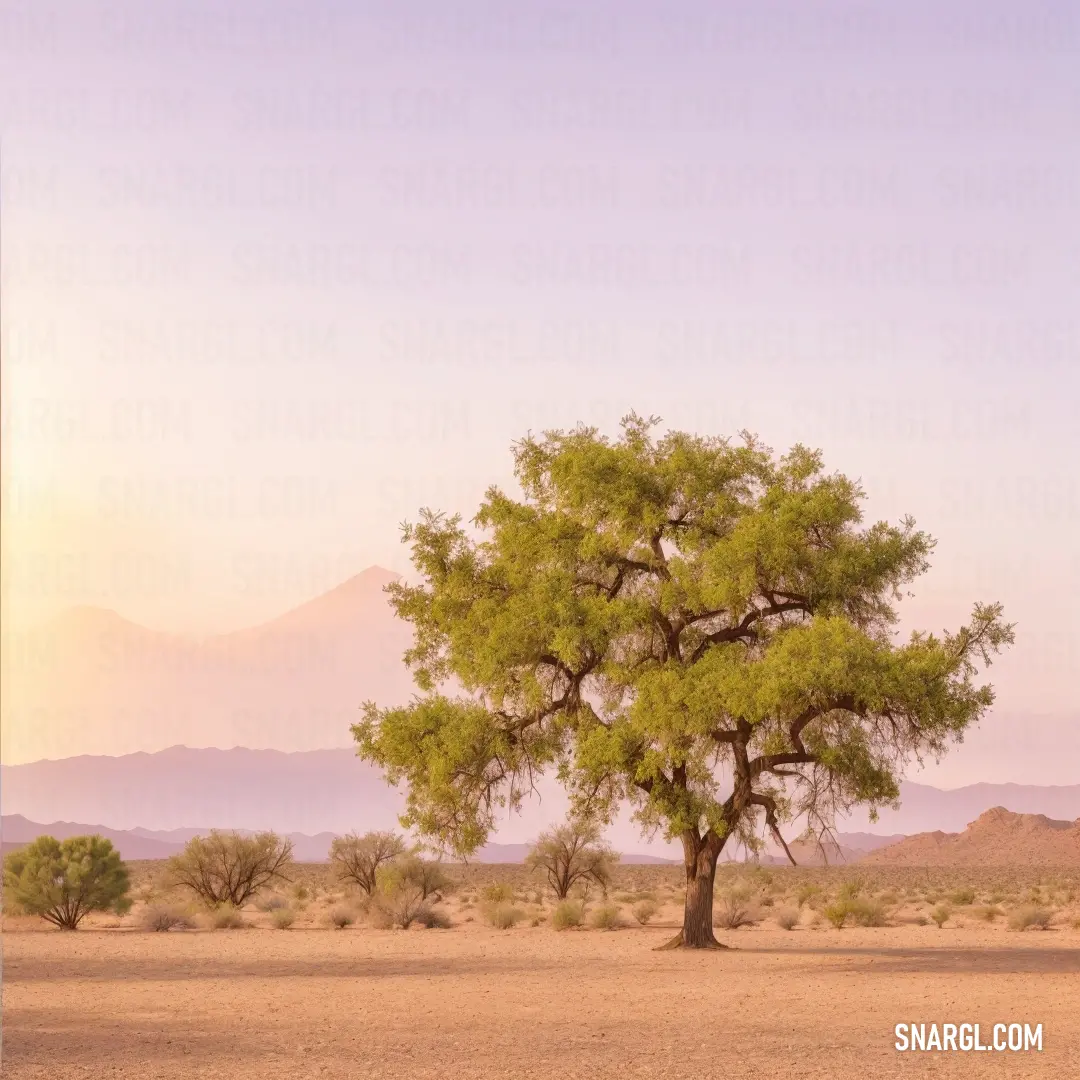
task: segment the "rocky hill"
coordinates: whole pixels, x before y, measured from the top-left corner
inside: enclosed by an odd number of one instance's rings
[[[1040,814],[1018,814],[1001,807],[995,807],[983,813],[961,833],[929,832],[917,834],[867,854],[860,861],[867,864],[906,866],[1080,866],[1080,819],[1073,821],[1055,820]]]

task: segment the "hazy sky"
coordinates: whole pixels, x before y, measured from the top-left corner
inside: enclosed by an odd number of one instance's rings
[[[1018,646],[994,671],[1001,716],[1048,716],[1033,745],[1018,726],[981,751],[1002,779],[1037,780],[1039,754],[1076,746],[1078,634],[1072,605],[1080,583],[1080,379],[1078,375],[1080,11],[1075,3],[739,4],[138,3],[1,3],[0,23],[5,601],[10,625],[77,603],[101,604],[154,627],[203,631],[239,627],[282,611],[372,564],[408,569],[397,526],[424,505],[471,514],[489,482],[510,483],[508,444],[526,431],[587,421],[612,431],[629,408],[704,434],[752,429],[779,450],[798,440],[823,448],[828,466],[863,478],[873,518],[912,514],[940,543],[909,611],[908,625],[956,626],[976,599],[1001,599],[1018,626]]]

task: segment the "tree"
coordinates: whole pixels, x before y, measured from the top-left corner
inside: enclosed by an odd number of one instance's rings
[[[527,856],[526,866],[544,871],[548,882],[558,899],[565,899],[573,888],[580,883],[587,886],[595,883],[605,894],[610,884],[612,868],[618,858],[617,854],[601,842],[601,830],[596,822],[572,821],[541,834]]]
[[[390,832],[369,832],[360,837],[354,833],[332,839],[330,858],[341,879],[357,885],[366,895],[371,896],[376,888],[378,870],[384,865],[400,857],[406,851],[402,837]]]
[[[414,853],[409,854],[386,865],[380,872],[379,879],[380,885],[391,892],[399,888],[407,888],[418,893],[420,900],[425,901],[432,897],[436,903],[453,890],[454,882],[447,874],[441,862],[423,859]]]
[[[167,871],[174,884],[189,889],[208,906],[229,905],[239,908],[261,889],[276,880],[289,880],[287,875],[292,865],[292,842],[270,831],[247,837],[240,833],[214,830],[207,837],[196,837],[189,841],[182,852],[170,858]]]
[[[110,841],[98,835],[72,837],[60,842],[50,836],[41,836],[28,845],[9,854],[4,861],[4,886],[17,906],[29,914],[39,915],[61,929],[76,930],[85,916],[93,911],[111,911],[121,915],[130,909],[131,901],[128,895],[130,884],[127,868]]]
[[[414,626],[414,645],[406,654],[421,694],[407,707],[380,710],[369,702],[353,732],[361,756],[382,766],[389,781],[409,785],[404,823],[464,854],[485,842],[499,807],[517,808],[539,774],[554,767],[570,792],[573,812],[609,817],[626,801],[645,830],[681,840],[687,881],[683,928],[669,946],[717,947],[711,917],[716,859],[732,837],[759,849],[765,828],[786,848],[779,826],[801,817],[819,830],[856,804],[897,805],[901,770],[912,757],[943,754],[994,701],[990,686],[976,686],[977,667],[1014,639],[999,604],[976,604],[968,626],[940,636],[919,631],[898,642],[894,628],[902,588],[926,570],[934,542],[910,520],[862,526],[861,486],[840,474],[825,475],[820,454],[798,445],[779,459],[749,433],[736,440],[672,432],[657,440],[650,431],[659,421],[629,415],[614,441],[587,427],[527,437],[513,446],[521,501],[491,487],[467,534],[459,519],[428,511],[403,531],[422,582],[387,587],[397,614]],[[440,689],[452,678],[465,693],[451,698]]]

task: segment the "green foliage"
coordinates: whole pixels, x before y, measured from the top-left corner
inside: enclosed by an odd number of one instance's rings
[[[50,836],[40,836],[31,843],[7,855],[4,860],[4,897],[28,914],[38,915],[61,929],[75,930],[86,915],[94,911],[111,911],[121,915],[131,909],[130,881],[127,869],[111,842],[98,835],[73,837],[60,841]]]
[[[459,519],[427,511],[404,531],[421,584],[388,587],[397,614],[413,626],[415,643],[406,655],[422,695],[407,707],[380,710],[370,702],[353,731],[361,756],[383,767],[390,783],[408,785],[406,824],[465,855],[486,841],[501,807],[518,807],[538,774],[554,768],[570,790],[573,810],[605,818],[629,801],[640,822],[715,857],[731,835],[753,845],[759,832],[802,814],[814,826],[830,824],[836,812],[864,802],[872,810],[896,803],[900,770],[912,756],[942,754],[993,702],[993,692],[974,678],[1014,636],[998,604],[976,604],[968,626],[940,636],[920,632],[894,642],[895,604],[905,586],[926,570],[934,542],[911,522],[862,526],[861,487],[844,476],[825,473],[820,455],[799,445],[780,458],[747,434],[738,442],[674,432],[655,440],[652,421],[630,415],[616,441],[586,427],[526,437],[513,447],[522,500],[491,487],[468,532]],[[717,765],[735,776],[734,796],[721,787]],[[465,692],[453,699],[438,691],[452,677]]]
[[[481,896],[484,901],[490,904],[510,903],[514,897],[514,893],[513,889],[509,884],[500,882],[495,882],[484,886],[481,890]]]
[[[207,906],[216,907],[226,904],[238,909],[261,890],[279,880],[288,880],[287,875],[292,865],[292,842],[268,831],[249,837],[235,831],[229,832],[214,830],[207,836],[192,838],[179,855],[171,857],[168,863],[168,873],[174,885],[187,889]]]
[[[840,899],[829,903],[823,909],[823,913],[831,925],[836,929],[841,929],[845,924],[850,914],[850,910],[849,901]]]
[[[565,899],[575,887],[582,890],[596,885],[606,894],[618,855],[601,841],[601,829],[596,821],[572,820],[567,823],[541,834],[527,855],[526,864],[530,869],[543,871],[551,888],[558,899]]]
[[[552,926],[557,930],[562,930],[580,927],[584,921],[584,904],[577,900],[563,900],[556,905],[551,916]]]
[[[384,893],[402,889],[414,890],[422,902],[431,899],[436,903],[454,890],[454,883],[441,862],[423,859],[412,853],[398,857],[381,867],[376,876],[380,888]]]
[[[340,879],[356,885],[367,895],[372,895],[377,885],[377,877],[379,869],[404,855],[405,847],[402,837],[390,832],[370,832],[360,836],[354,833],[332,839],[330,859]]]

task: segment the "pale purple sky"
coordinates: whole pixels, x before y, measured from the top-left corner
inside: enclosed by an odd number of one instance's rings
[[[0,141],[4,350],[4,605],[15,623],[76,603],[98,603],[152,626],[202,631],[237,627],[274,615],[372,564],[408,569],[396,526],[424,504],[470,515],[490,481],[509,482],[509,442],[526,431],[591,421],[610,431],[631,407],[700,433],[753,429],[779,450],[798,440],[823,448],[828,466],[863,478],[875,518],[911,514],[940,541],[933,566],[910,605],[909,625],[956,626],[976,599],[1001,599],[1020,629],[1016,649],[994,669],[1000,716],[1045,720],[988,724],[964,751],[970,778],[1069,781],[1060,748],[1079,754],[1078,635],[1071,605],[1080,584],[1080,379],[1078,375],[1080,14],[1075,4],[629,4],[9,3],[0,6]]]

